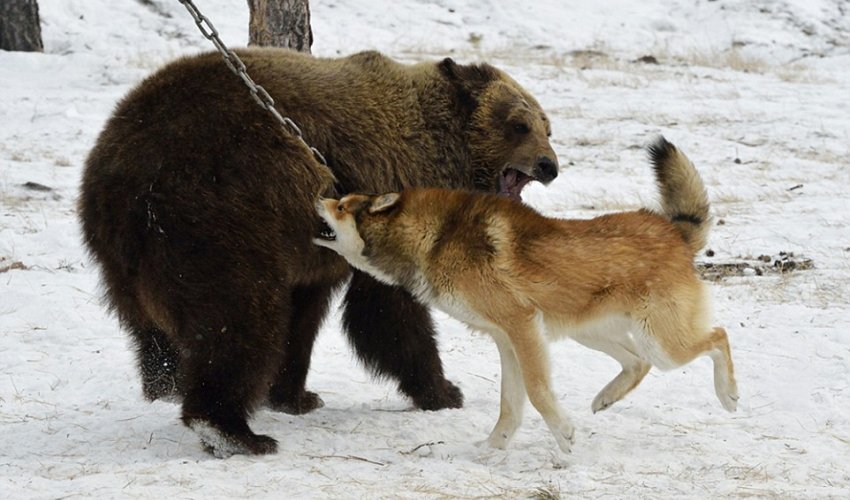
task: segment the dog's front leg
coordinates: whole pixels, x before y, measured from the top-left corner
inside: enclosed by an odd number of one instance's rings
[[[489,446],[500,449],[505,449],[513,437],[521,423],[526,395],[519,364],[508,337],[503,332],[490,332],[499,349],[501,365],[501,385],[500,414],[497,422],[486,441]]]
[[[507,331],[510,340],[517,357],[527,393],[532,404],[540,413],[557,442],[562,452],[569,453],[574,439],[574,427],[570,420],[559,406],[551,388],[550,377],[550,368],[547,342],[543,333],[543,327],[539,319]]]

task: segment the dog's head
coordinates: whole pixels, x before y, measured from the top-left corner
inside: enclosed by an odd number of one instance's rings
[[[388,237],[387,220],[397,208],[401,197],[400,193],[389,193],[380,195],[349,194],[340,199],[319,199],[315,205],[323,223],[318,234],[313,240],[314,244],[331,249],[347,260],[352,266],[372,275],[381,281],[391,284],[397,284],[397,280],[391,277],[386,270],[378,269],[369,259],[367,249],[379,245]]]

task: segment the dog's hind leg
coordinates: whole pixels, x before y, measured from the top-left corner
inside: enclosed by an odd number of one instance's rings
[[[560,448],[564,453],[569,453],[574,439],[574,426],[558,404],[551,388],[550,375],[550,365],[546,340],[543,334],[543,326],[540,317],[529,321],[524,324],[515,324],[506,330],[516,354],[526,391],[531,402],[541,415],[552,433]]]
[[[606,353],[620,363],[622,367],[621,372],[613,379],[597,394],[592,403],[592,411],[595,413],[606,409],[621,399],[638,385],[650,370],[652,365],[643,359],[637,354],[638,350],[627,331],[619,330],[604,333],[605,337],[598,335],[582,335],[574,337],[576,341],[592,349]]]
[[[737,385],[734,374],[734,367],[731,356],[727,333],[723,327],[715,327],[712,331],[709,341],[711,346],[707,351],[713,362],[714,366],[714,383],[717,396],[724,408],[728,411],[733,412],[737,410],[738,394]]]
[[[501,366],[501,381],[500,414],[497,422],[486,441],[489,446],[500,449],[505,449],[521,424],[524,408],[526,393],[519,364],[509,339],[501,332],[491,334],[497,344],[500,356]]]
[[[705,306],[701,301],[692,304],[691,310],[683,309],[688,303],[681,301],[662,303],[660,307],[649,308],[647,316],[641,321],[636,321],[635,339],[640,355],[662,369],[670,369],[686,364],[701,355],[711,356],[714,366],[714,383],[716,394],[722,405],[728,411],[733,412],[737,409],[738,392],[727,334],[723,328],[705,326],[703,321]]]

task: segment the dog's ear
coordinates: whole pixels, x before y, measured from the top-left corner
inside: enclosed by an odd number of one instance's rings
[[[400,193],[387,193],[374,198],[368,212],[371,214],[384,212],[396,206],[400,198]]]

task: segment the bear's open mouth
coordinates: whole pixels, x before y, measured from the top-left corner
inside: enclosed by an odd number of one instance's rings
[[[318,238],[328,241],[335,241],[337,236],[334,230],[328,224],[324,219],[320,219],[320,226],[318,234]]]
[[[513,168],[508,167],[501,175],[499,181],[499,194],[503,195],[521,202],[521,192],[526,185],[534,179],[533,177],[525,174]]]

